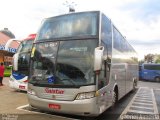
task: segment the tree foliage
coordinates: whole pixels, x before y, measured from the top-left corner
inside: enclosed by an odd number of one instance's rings
[[[156,55],[156,58],[155,63],[160,63],[160,55]]]

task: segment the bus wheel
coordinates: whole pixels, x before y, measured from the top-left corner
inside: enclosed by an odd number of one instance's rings
[[[133,88],[132,91],[134,92],[136,89],[136,82],[134,80],[133,84]]]
[[[156,82],[160,82],[160,77],[156,77],[155,80]]]
[[[112,102],[112,106],[110,107],[114,108],[118,100],[118,95],[116,90],[114,90],[113,93]]]

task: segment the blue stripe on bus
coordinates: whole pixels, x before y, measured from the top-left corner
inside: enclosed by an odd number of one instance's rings
[[[15,73],[17,72],[13,72],[12,75],[16,80],[20,80],[24,78],[25,76],[26,75]]]

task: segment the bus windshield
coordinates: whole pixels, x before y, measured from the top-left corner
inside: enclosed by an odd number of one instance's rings
[[[29,71],[29,63],[30,53],[20,53],[18,57],[18,71],[13,71],[14,73],[24,75],[24,76],[28,75]]]
[[[98,44],[98,40],[74,40],[70,41],[56,41],[52,42],[38,43],[34,44],[32,51],[30,69],[31,77],[29,82],[36,85],[36,83],[39,87],[40,85],[45,86],[43,85],[50,86],[48,85],[55,86],[62,86],[66,87],[73,86],[75,87],[85,85],[90,85],[95,83],[94,79],[93,66],[93,62],[94,48],[99,45]]]
[[[33,40],[26,40],[22,41],[18,49],[18,52],[29,52],[31,50],[32,46]]]
[[[84,12],[77,14],[71,14],[65,15],[49,18],[44,21],[40,30],[38,33],[38,37],[37,37],[36,41],[40,41],[45,39],[69,37],[78,36],[83,36],[81,37],[88,36],[95,36],[97,35],[98,23],[98,18],[97,20],[98,15],[97,12],[93,12],[83,13]]]
[[[18,60],[18,71],[12,71],[16,74],[24,75],[25,76],[29,74],[29,62],[31,47],[32,49],[33,40],[24,40],[24,42],[23,40],[18,48],[18,51],[17,52],[19,53]]]

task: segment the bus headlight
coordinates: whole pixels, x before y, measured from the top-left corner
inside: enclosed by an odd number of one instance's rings
[[[76,100],[89,99],[95,97],[95,92],[86,92],[84,93],[80,93],[76,96]]]
[[[28,89],[27,93],[32,95],[36,95],[36,92],[33,90],[32,89]]]

